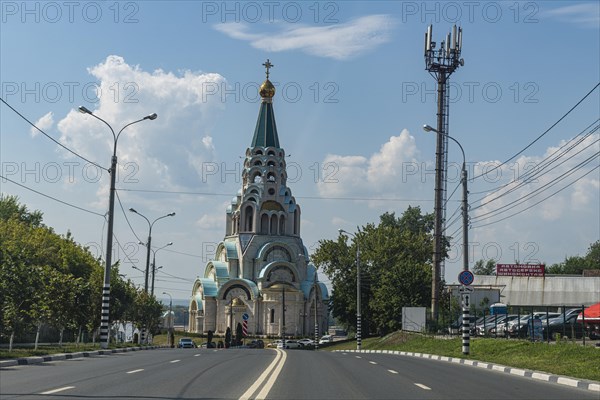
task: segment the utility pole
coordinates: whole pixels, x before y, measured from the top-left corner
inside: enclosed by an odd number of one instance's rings
[[[435,165],[434,214],[435,219],[434,228],[434,235],[431,318],[437,322],[439,311],[439,300],[441,279],[444,274],[444,243],[445,217],[447,185],[447,161],[449,102],[449,77],[458,67],[464,65],[464,60],[460,58],[462,47],[462,28],[453,26],[452,33],[448,33],[446,39],[442,41],[440,47],[436,50],[436,42],[432,42],[432,25],[430,25],[425,35],[425,43],[424,52],[426,68],[436,80],[438,85],[436,161]]]

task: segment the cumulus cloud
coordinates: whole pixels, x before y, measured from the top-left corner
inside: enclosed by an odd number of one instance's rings
[[[207,89],[224,83],[225,79],[220,74],[186,71],[179,73],[167,72],[159,69],[151,72],[145,71],[141,66],[128,64],[122,56],[110,55],[102,62],[88,69],[89,73],[98,80],[98,101],[91,111],[112,126],[116,134],[127,124],[155,112],[159,115],[156,120],[145,120],[125,128],[118,138],[117,154],[119,164],[118,187],[131,189],[146,188],[151,185],[153,189],[173,190],[197,186],[203,163],[214,161],[215,151],[210,131],[224,105],[215,96],[208,96]],[[84,115],[73,109],[57,125],[62,143],[87,158],[108,167],[113,149],[114,139],[107,126],[90,115]],[[98,195],[103,197],[107,189],[106,184],[99,189]]]
[[[399,192],[410,192],[414,194],[414,188],[408,188],[406,184],[411,177],[418,183],[420,179],[412,174],[421,175],[418,171],[421,166],[418,160],[419,152],[415,143],[415,138],[405,129],[397,136],[393,136],[381,146],[380,150],[369,157],[354,155],[345,156],[332,154],[328,154],[323,161],[324,166],[335,166],[335,172],[327,179],[318,182],[318,190],[322,196],[333,197],[352,194],[356,196],[362,196],[367,194],[371,197],[375,195],[392,195],[397,196]]]
[[[45,131],[51,128],[54,124],[53,113],[49,112],[36,121],[34,125],[38,127],[40,130]],[[37,136],[40,132],[36,129],[33,127],[31,127],[30,132],[32,137],[33,137]]]
[[[249,25],[237,23],[227,23],[215,25],[215,29],[235,39],[247,41],[255,48],[270,52],[276,52],[292,50],[299,50],[311,55],[339,60],[346,60],[362,54],[390,40],[391,34],[395,22],[389,15],[372,15],[354,19],[349,22],[327,26],[310,26],[295,24],[290,26],[289,24],[283,25],[279,32],[267,32],[256,33],[251,31]]]

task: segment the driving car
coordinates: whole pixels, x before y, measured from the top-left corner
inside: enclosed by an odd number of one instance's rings
[[[181,338],[178,343],[178,348],[196,348],[196,345],[194,341],[190,338]]]
[[[303,346],[295,340],[285,340],[284,342],[280,342],[277,346],[278,349],[295,349],[300,348]]]
[[[329,335],[323,335],[319,341],[319,344],[324,344],[333,342],[333,336]]]
[[[297,341],[301,344],[301,345],[306,346],[314,345],[314,341],[312,339],[306,338],[304,338]]]

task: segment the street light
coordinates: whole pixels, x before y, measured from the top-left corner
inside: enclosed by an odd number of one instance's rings
[[[357,346],[357,350],[361,350],[361,295],[360,272],[360,253],[359,242],[358,237],[354,234],[346,231],[342,229],[338,229],[339,234],[346,234],[352,236],[356,239],[357,252],[356,256],[357,272],[357,330],[356,334]]]
[[[457,144],[462,152],[463,160],[461,177],[463,190],[462,203],[463,229],[463,271],[469,271],[468,244],[468,195],[467,180],[466,159],[464,150],[461,144],[455,139],[449,135],[445,135]],[[469,305],[465,298],[463,299],[462,310],[462,350],[463,354],[469,354],[470,344],[470,315]],[[427,132],[433,131],[439,134],[441,133],[430,126],[425,124],[422,128]]]
[[[447,137],[456,143],[459,147],[463,156],[462,173],[461,177],[463,190],[462,203],[463,229],[463,270],[469,270],[468,251],[468,197],[467,180],[466,159],[464,150],[461,144],[451,136],[446,134]],[[439,134],[439,131],[426,124],[422,126],[425,132],[434,132]]]
[[[111,166],[109,172],[111,176],[110,184],[109,205],[107,239],[106,262],[104,273],[104,279],[102,297],[100,336],[101,348],[106,349],[109,343],[109,314],[110,292],[110,274],[112,251],[114,216],[114,205],[117,159],[116,152],[118,139],[123,130],[129,126],[145,120],[154,120],[158,117],[156,113],[151,114],[140,119],[127,124],[116,134],[110,124],[103,119],[93,114],[90,110],[83,106],[79,106],[80,113],[88,114],[102,122],[109,127],[113,136],[113,154],[111,160]]]
[[[173,324],[172,307],[172,296],[171,294],[167,292],[163,292],[163,294],[168,295],[170,299],[169,308],[168,322],[169,324],[168,329],[169,335],[168,344],[172,347],[175,345],[172,341],[172,328]]]
[[[148,282],[149,272],[150,260],[151,240],[152,228],[154,224],[159,220],[167,217],[171,217],[177,215],[173,212],[157,218],[152,222],[145,216],[133,208],[129,208],[129,211],[141,216],[147,221],[149,228],[148,240],[146,244],[147,250],[146,270],[145,273],[145,283],[144,288],[145,292],[148,292]]]
[[[173,242],[170,242],[165,245],[161,247],[156,250],[151,250],[153,254],[152,267],[152,274],[151,291],[151,295],[155,294],[154,293],[155,274],[158,269],[162,268],[162,266],[161,266],[157,268],[156,269],[155,262],[156,253],[160,250],[164,249],[165,247],[173,245]]]

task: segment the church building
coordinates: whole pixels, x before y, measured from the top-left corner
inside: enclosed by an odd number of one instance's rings
[[[206,333],[210,330],[217,334],[224,334],[229,326],[234,333],[237,324],[246,321],[247,335],[266,336],[314,336],[316,324],[320,335],[327,333],[327,317],[328,291],[326,286],[318,280],[316,268],[309,261],[308,252],[301,239],[301,210],[287,184],[285,152],[280,145],[273,108],[274,86],[269,79],[269,69],[274,66],[268,61],[263,64],[266,68],[266,79],[260,87],[261,102],[258,118],[250,147],[246,151],[242,174],[242,186],[227,208],[225,221],[225,237],[218,245],[213,259],[206,264],[203,277],[197,279],[193,286],[189,309],[191,332]]]

